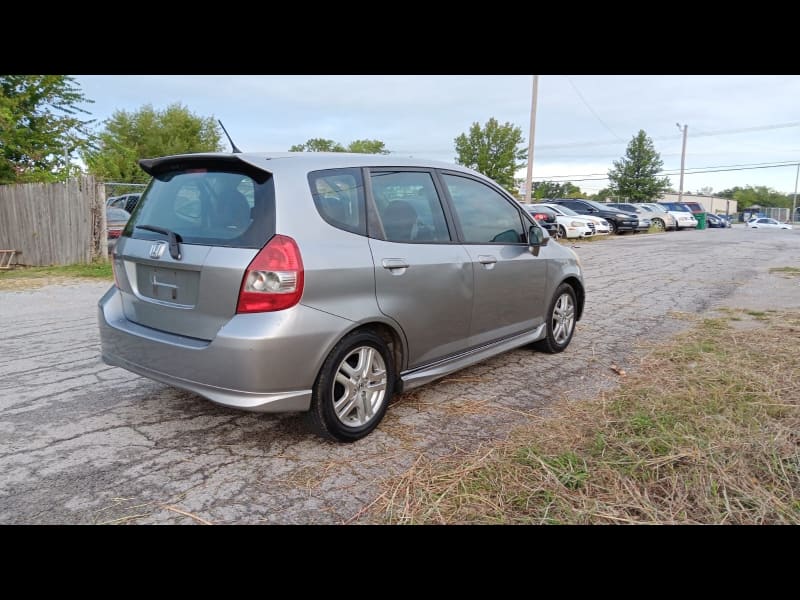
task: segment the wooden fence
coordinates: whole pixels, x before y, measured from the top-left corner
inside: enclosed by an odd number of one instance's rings
[[[40,266],[87,263],[99,258],[107,259],[105,192],[103,184],[96,182],[92,176],[82,176],[63,183],[42,184],[36,183],[0,186],[0,249],[18,250],[16,263],[21,265]]]

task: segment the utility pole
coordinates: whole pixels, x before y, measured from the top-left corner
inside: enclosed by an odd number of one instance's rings
[[[682,151],[681,160],[680,178],[679,191],[679,196],[678,203],[682,202],[683,193],[684,175],[685,156],[686,150],[686,146],[688,125],[684,125],[683,128],[678,122],[676,124],[680,131],[682,128],[683,135]]]
[[[534,150],[535,125],[537,104],[538,88],[538,75],[533,75],[532,94],[530,120],[529,139],[526,184],[525,203],[530,204],[532,192],[532,173]]]
[[[798,163],[793,199],[793,203],[792,212],[790,218],[793,223],[796,219],[797,199],[798,177],[800,177],[800,163]]]

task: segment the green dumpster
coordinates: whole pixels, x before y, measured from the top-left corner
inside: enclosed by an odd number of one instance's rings
[[[706,229],[707,225],[706,212],[696,213],[695,212],[694,216],[698,222],[696,228],[697,229]]]

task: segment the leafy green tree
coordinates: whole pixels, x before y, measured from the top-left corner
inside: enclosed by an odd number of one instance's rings
[[[490,118],[483,128],[475,121],[470,128],[468,134],[463,133],[455,139],[456,163],[478,171],[511,191],[515,186],[514,179],[514,172],[525,166],[527,151],[521,129],[509,122],[501,125],[496,119]]]
[[[311,138],[304,143],[291,146],[289,152],[345,152],[371,154],[389,154],[390,150],[387,150],[383,141],[366,139],[353,141],[346,147],[339,143],[333,140],[321,138]]]
[[[651,140],[646,134],[644,130],[640,130],[632,139],[628,145],[625,156],[618,161],[614,161],[614,168],[608,172],[612,195],[617,195],[627,200],[644,202],[656,200],[670,185],[669,177],[658,177],[658,173],[662,171],[663,163]]]
[[[545,181],[543,182],[535,182],[533,185],[533,197],[537,199],[546,198],[585,198],[586,194],[581,191],[579,187],[569,182],[558,182]]]
[[[80,117],[90,113],[77,105],[89,102],[73,78],[62,75],[0,75],[0,184],[56,181],[67,177],[69,168],[68,156],[87,147],[90,134],[88,127],[93,121]]]
[[[780,193],[773,189],[766,186],[748,186],[744,188],[736,186],[732,191],[732,198],[737,200],[739,211],[754,205],[765,207],[776,207],[789,208],[793,205],[791,197]],[[724,190],[725,193],[731,190]]]
[[[89,172],[107,180],[134,183],[145,183],[150,177],[138,167],[138,159],[177,154],[223,150],[221,131],[214,117],[203,117],[191,113],[188,108],[177,102],[160,111],[148,104],[133,112],[118,110],[104,123],[104,130],[99,134],[97,146],[83,153]]]
[[[384,142],[379,140],[362,139],[364,140],[356,140],[350,143],[347,148],[347,152],[355,153],[376,154],[388,154],[391,152],[386,149]]]
[[[294,145],[290,147],[289,152],[346,152],[345,147],[333,140],[321,138],[311,138],[303,144]]]

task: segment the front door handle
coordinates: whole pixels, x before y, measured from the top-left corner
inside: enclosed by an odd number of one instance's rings
[[[404,259],[392,258],[382,259],[381,265],[386,269],[389,270],[392,275],[403,275],[410,266],[408,262]]]
[[[497,262],[497,258],[492,255],[478,255],[478,261],[483,265],[486,270],[492,270]]]

